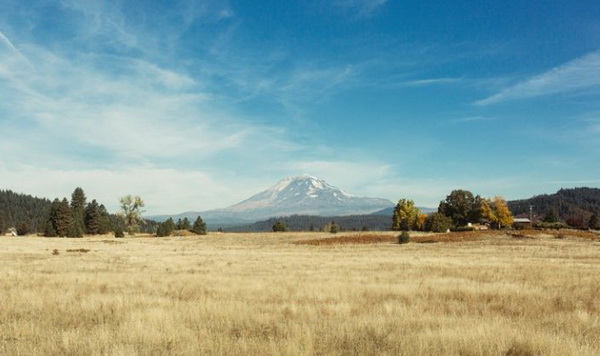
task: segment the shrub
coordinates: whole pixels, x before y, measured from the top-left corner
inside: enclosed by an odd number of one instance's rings
[[[115,230],[115,237],[118,238],[123,238],[125,236],[124,233],[123,229],[121,227],[117,227]]]
[[[437,232],[445,232],[452,227],[452,219],[440,213],[432,213],[427,220],[427,227],[426,225],[428,231]]]
[[[410,242],[410,234],[406,231],[402,231],[402,232],[398,237],[398,243],[401,244],[405,244],[409,242]]]
[[[467,232],[476,230],[473,228],[475,227],[470,226],[458,226],[460,227],[450,228],[451,232]]]
[[[287,226],[282,221],[278,221],[272,226],[272,230],[275,232],[283,232],[287,231]]]

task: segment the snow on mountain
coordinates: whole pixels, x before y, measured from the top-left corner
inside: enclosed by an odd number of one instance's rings
[[[340,215],[367,214],[394,205],[391,201],[385,199],[357,197],[329,184],[325,181],[309,175],[304,175],[283,179],[270,188],[230,207],[220,210],[236,213],[255,218],[265,218],[277,216],[295,215]]]
[[[332,216],[370,214],[395,205],[387,199],[357,197],[331,185],[324,181],[313,176],[305,174],[306,175],[285,178],[278,182],[270,188],[251,197],[239,203],[226,208],[201,212],[190,212],[174,216],[174,218],[182,217],[195,218],[199,214],[207,223],[219,224],[233,222],[239,223],[256,221],[273,217],[278,217],[294,215],[309,215]]]

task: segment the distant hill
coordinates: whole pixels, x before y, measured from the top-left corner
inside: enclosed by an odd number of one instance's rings
[[[553,194],[545,194],[532,197],[528,199],[509,201],[508,205],[515,216],[529,216],[530,205],[534,215],[534,219],[541,219],[553,209],[558,213],[559,219],[573,226],[577,226],[588,222],[591,215],[600,212],[600,189],[583,187],[583,188],[562,189]]]
[[[327,217],[323,216],[297,215],[288,216],[284,217],[272,218],[254,223],[225,228],[224,231],[239,232],[260,232],[271,231],[274,224],[278,221],[283,222],[287,227],[289,231],[321,231],[323,227],[333,221],[340,227],[340,231],[385,231],[391,229],[392,221],[392,216],[372,214],[366,215],[334,216]]]
[[[24,194],[14,192],[10,190],[0,190],[0,229],[3,233],[7,228],[14,227],[25,224],[31,232],[43,231],[44,226],[51,203],[48,199],[39,198]]]
[[[391,206],[393,207],[386,208],[376,212],[372,213],[372,215],[380,215],[393,216],[395,208],[395,206]],[[423,214],[428,214],[432,213],[437,212],[437,208],[419,207],[418,206],[419,211]]]
[[[251,197],[239,203],[226,208],[201,212],[188,212],[172,216],[154,216],[149,218],[159,221],[163,221],[170,217],[176,220],[186,218],[193,222],[199,214],[206,221],[210,229],[235,225],[249,225],[257,221],[280,216],[302,215],[321,216],[341,216],[370,214],[395,205],[386,199],[363,197],[354,196],[315,177],[308,175],[302,175],[283,179],[270,188]]]

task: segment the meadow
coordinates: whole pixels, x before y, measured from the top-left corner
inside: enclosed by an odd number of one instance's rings
[[[0,237],[0,355],[372,355],[600,355],[600,241],[596,235],[487,233],[446,236],[413,234],[413,243],[398,245],[394,233],[272,233],[240,234],[214,233],[204,236],[159,238],[149,237],[116,238],[105,236],[77,239],[30,237]]]

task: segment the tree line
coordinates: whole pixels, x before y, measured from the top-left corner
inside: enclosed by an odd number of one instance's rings
[[[105,234],[113,230],[114,226],[109,213],[103,204],[99,204],[95,199],[88,203],[83,189],[78,187],[72,193],[70,202],[66,197],[61,200],[57,198],[52,202],[48,212],[44,230],[44,236],[49,237],[83,237],[84,234],[92,235]]]
[[[10,228],[16,228],[21,234],[43,231],[46,219],[47,212],[51,204],[51,200],[39,198],[24,194],[14,192],[10,190],[0,190],[0,233],[4,233]]]
[[[469,229],[469,224],[480,224],[495,228],[510,227],[513,223],[513,215],[509,208],[507,203],[502,197],[484,198],[467,190],[458,189],[453,191],[439,204],[437,213],[423,215],[415,205],[414,201],[407,199],[400,199],[394,209],[392,221],[392,230],[404,231],[415,230],[439,232],[443,232],[453,229]]]

